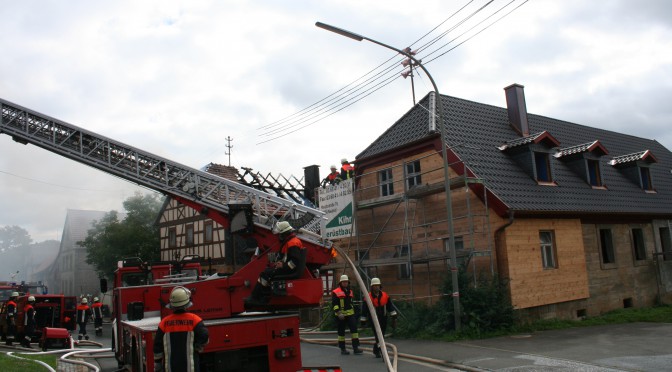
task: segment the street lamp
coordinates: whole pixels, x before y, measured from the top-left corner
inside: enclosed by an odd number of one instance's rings
[[[401,50],[373,39],[351,32],[347,30],[319,22],[316,22],[316,26],[349,38],[359,41],[366,40],[392,50],[407,57],[416,65],[422,69],[429,79],[433,87],[436,96],[437,114],[440,130],[442,149],[444,177],[444,183],[447,217],[449,228],[449,251],[451,263],[452,293],[454,309],[456,332],[461,330],[458,276],[456,257],[453,223],[452,202],[451,198],[450,181],[448,166],[447,149],[446,141],[447,139],[445,126],[443,123],[443,115],[441,115],[441,100],[438,88],[433,78],[421,62],[414,57],[409,48]]]

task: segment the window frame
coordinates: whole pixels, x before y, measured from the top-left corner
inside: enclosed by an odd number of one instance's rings
[[[386,168],[378,171],[378,177],[380,189],[380,196],[390,196],[394,194],[394,185],[393,187],[394,180],[393,175],[392,168]]]
[[[533,151],[534,170],[535,176],[535,180],[539,183],[552,183],[554,182],[552,169],[550,159],[550,154],[545,152],[539,151]],[[543,180],[539,174],[543,172],[546,176]]]
[[[604,185],[601,174],[601,169],[599,160],[593,159],[585,159],[586,163],[587,179],[588,183],[593,187],[603,187]]]
[[[204,242],[210,243],[213,242],[214,235],[214,231],[213,222],[210,220],[206,221],[204,221],[204,233],[203,231],[204,237]]]
[[[411,189],[412,187],[417,186],[422,184],[421,169],[421,165],[420,160],[414,160],[416,161],[409,162],[405,164],[406,178],[406,185],[407,189]]]
[[[650,169],[649,167],[639,166],[638,172],[640,181],[640,185],[643,190],[648,191],[654,191],[653,183],[651,174]]]
[[[604,226],[602,227],[598,227],[598,244],[600,259],[600,263],[603,269],[611,268],[615,268],[617,261],[612,229],[609,227]]]
[[[175,227],[170,227],[168,230],[168,248],[176,248],[177,246],[177,232]]]
[[[640,227],[631,227],[630,230],[631,243],[632,247],[633,259],[636,262],[642,262],[648,259],[646,251],[646,242],[645,238],[644,229]]]
[[[399,280],[403,280],[412,279],[412,266],[410,260],[409,262],[403,263],[398,265],[397,277]],[[409,245],[400,245],[395,247],[396,251],[394,256],[399,258],[404,257],[410,257],[411,253],[411,249]]]
[[[554,230],[540,230],[539,232],[540,250],[542,262],[542,268],[545,270],[558,269],[559,267],[557,256],[557,247]],[[542,234],[548,234],[550,241],[546,242],[542,239]]]

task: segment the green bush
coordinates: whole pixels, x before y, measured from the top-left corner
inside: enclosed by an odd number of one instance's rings
[[[477,337],[483,334],[509,329],[515,324],[514,310],[510,303],[507,293],[506,282],[498,277],[490,278],[479,278],[474,280],[462,266],[458,272],[458,282],[460,290],[460,304],[462,333]],[[418,303],[414,304],[395,303],[403,315],[403,319],[394,334],[401,337],[424,338],[457,338],[461,336],[455,334],[455,315],[453,298],[449,295],[445,295],[436,305],[430,306]],[[448,294],[452,293],[452,279],[449,275],[444,281],[441,288],[442,292]]]

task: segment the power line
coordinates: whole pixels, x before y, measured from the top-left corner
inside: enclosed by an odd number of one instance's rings
[[[271,137],[256,144],[260,144],[272,141],[314,124],[348,107],[370,95],[400,77],[396,72],[400,69],[398,64],[403,58],[395,55],[357,79],[326,97],[301,110],[278,121],[269,124],[260,128],[266,130],[260,137]],[[426,50],[448,34],[456,30],[492,4],[494,0],[489,1],[456,22],[456,24],[421,46],[418,50]],[[465,35],[516,1],[511,1],[445,44],[425,55],[424,58],[436,53]],[[493,25],[530,0],[526,0],[521,4],[512,10],[447,51],[430,60],[426,64],[435,60],[456,48]],[[429,35],[445,23],[467,8],[474,0],[471,0],[411,45],[415,44]],[[382,68],[382,71],[370,75]]]

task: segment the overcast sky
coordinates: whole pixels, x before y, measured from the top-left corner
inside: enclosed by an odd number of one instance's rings
[[[272,125],[343,88],[394,56],[394,52],[369,42],[358,42],[316,27],[316,21],[335,25],[402,49],[408,46],[421,47],[440,35],[445,36],[419,53],[442,93],[495,106],[505,107],[504,87],[516,82],[525,86],[528,112],[653,139],[672,150],[672,6],[667,0],[652,1],[518,0],[496,14],[509,1],[495,0],[472,18],[465,19],[488,1],[233,1],[68,1],[0,0],[2,19],[0,26],[0,98],[4,99],[197,169],[210,162],[228,164],[226,137],[232,137],[231,165],[268,173],[303,176],[303,166],[318,164],[325,176],[329,166],[344,157],[352,160],[413,105],[410,79],[399,78],[348,107],[323,111],[322,120],[291,120]],[[31,145],[23,146],[0,134],[0,226],[17,225],[27,229],[35,241],[60,239],[67,209],[122,210],[122,202],[142,188]],[[417,100],[433,89],[426,76],[416,73],[415,85]],[[493,21],[522,4],[519,8],[486,29]]]

